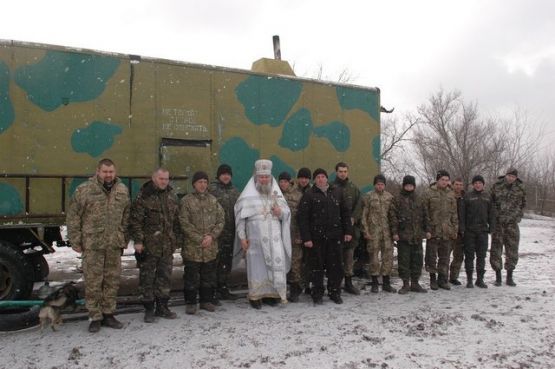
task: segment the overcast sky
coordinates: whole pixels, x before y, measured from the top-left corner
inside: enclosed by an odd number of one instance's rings
[[[345,68],[354,76],[353,84],[379,87],[382,92],[382,105],[402,111],[411,111],[439,88],[460,90],[466,100],[478,102],[481,111],[488,114],[504,114],[517,108],[526,110],[533,119],[542,121],[550,127],[555,121],[555,1],[549,0],[405,0],[326,1],[322,0],[211,0],[191,1],[183,0],[37,1],[20,0],[4,2],[1,7],[3,15],[0,27],[0,39],[28,41],[134,54],[245,69],[250,69],[251,63],[261,57],[273,57],[272,35],[281,35],[282,57],[293,65],[298,75],[313,76],[322,64],[325,75],[334,78]]]

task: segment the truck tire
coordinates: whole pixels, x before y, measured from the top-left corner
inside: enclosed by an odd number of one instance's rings
[[[0,241],[0,300],[7,300],[28,299],[32,292],[35,274],[34,270],[29,258],[20,251],[5,241]]]
[[[0,310],[0,331],[14,331],[24,329],[35,326],[39,324],[39,319],[38,315],[40,310],[40,306],[35,306],[31,308],[28,308]]]
[[[49,273],[49,266],[47,261],[44,256],[41,254],[31,255],[30,259],[34,272],[34,282],[45,281]]]

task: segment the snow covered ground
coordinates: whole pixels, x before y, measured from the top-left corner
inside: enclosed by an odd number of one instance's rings
[[[451,291],[430,291],[426,294],[371,294],[367,289],[359,296],[344,296],[344,305],[335,305],[327,299],[323,306],[313,307],[308,296],[303,296],[300,303],[277,307],[264,307],[259,311],[252,310],[245,300],[224,303],[216,313],[201,312],[194,316],[184,315],[184,306],[174,307],[180,317],[174,321],[162,320],[154,324],[142,323],[142,313],[119,315],[126,327],[118,331],[104,328],[97,334],[88,334],[86,321],[68,322],[56,332],[34,328],[24,331],[0,334],[0,368],[207,368],[439,368],[555,368],[555,243],[555,219],[534,216],[523,220],[520,258],[515,275],[516,287],[493,287],[494,276],[489,267],[486,273],[487,290],[453,287]],[[62,251],[49,261],[54,270],[64,256]],[[67,252],[66,256],[76,268],[79,263],[74,254]],[[400,287],[400,280],[394,279],[396,287]]]

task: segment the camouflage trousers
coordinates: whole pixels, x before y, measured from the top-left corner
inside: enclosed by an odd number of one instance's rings
[[[399,277],[403,280],[416,279],[420,278],[423,265],[423,250],[422,243],[412,243],[408,241],[397,241],[398,257],[398,265]]]
[[[380,275],[385,276],[390,276],[392,271],[393,263],[393,243],[391,240],[387,240],[383,239],[377,240],[368,240],[367,243],[368,251],[370,255],[370,264],[369,271],[371,276],[376,276]]]
[[[160,298],[165,299],[170,297],[171,281],[171,277],[173,266],[173,255],[170,251],[159,257],[158,257],[148,253],[145,256],[145,260],[139,263],[139,290],[143,301],[150,302]]]
[[[197,262],[184,260],[184,272],[183,276],[184,282],[184,296],[186,304],[197,304],[197,296],[200,296],[200,303],[212,302],[215,298],[215,290],[217,282],[217,260],[206,262]]]
[[[291,269],[288,275],[288,280],[290,284],[296,284],[301,285],[304,281],[304,276],[303,269],[306,269],[303,264],[303,248],[302,244],[293,244],[292,247],[291,265]]]
[[[465,266],[466,271],[470,272],[474,270],[474,258],[476,255],[476,269],[479,273],[485,271],[485,260],[487,252],[488,246],[488,232],[478,232],[466,231],[464,238]]]
[[[121,268],[121,249],[107,249],[105,250],[84,250],[82,264],[84,274],[86,307],[89,312],[89,318],[94,321],[103,319],[103,314],[113,314],[116,309],[116,300],[120,282]]]
[[[462,264],[465,256],[464,251],[464,239],[461,237],[457,237],[457,239],[453,241],[451,250],[452,258],[450,265],[449,280],[457,280],[459,276]]]
[[[345,276],[349,277],[353,277],[354,255],[354,251],[357,246],[359,242],[360,236],[360,230],[358,226],[353,226],[353,236],[351,242],[344,242],[343,245],[342,257],[343,261],[343,267]]]
[[[227,240],[221,239],[217,241],[219,249],[217,259],[217,287],[223,287],[227,286],[227,285],[231,271],[233,255],[233,240]]]
[[[447,240],[435,238],[427,240],[426,244],[425,259],[425,268],[428,273],[440,274],[446,278],[448,277],[449,270],[450,252],[451,245],[453,242],[453,240]]]
[[[518,262],[518,252],[520,236],[519,226],[516,223],[503,225],[498,224],[495,228],[492,234],[492,241],[490,253],[490,263],[492,268],[496,271],[500,270],[504,267],[502,261],[503,245],[505,248],[505,269],[509,271],[514,270]]]

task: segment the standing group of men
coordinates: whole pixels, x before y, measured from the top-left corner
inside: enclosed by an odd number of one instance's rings
[[[295,183],[288,172],[281,173],[276,181],[272,176],[272,161],[257,160],[253,176],[241,193],[232,184],[232,168],[224,163],[217,170],[216,181],[210,184],[207,173],[198,170],[192,177],[193,192],[180,199],[169,184],[169,172],[163,168],[157,169],[141,189],[135,201],[131,204],[127,188],[116,175],[115,165],[109,158],[98,162],[96,175],[76,189],[67,215],[68,235],[74,250],[83,254],[86,302],[90,318],[89,331],[96,332],[103,326],[119,329],[123,326],[114,316],[121,269],[121,255],[130,240],[134,241],[135,255],[140,269],[139,286],[145,310],[144,322],[152,323],[158,317],[173,319],[177,316],[168,307],[174,251],[180,247],[184,266],[184,295],[187,314],[196,314],[199,301],[200,308],[212,312],[221,300],[238,298],[229,291],[228,281],[232,265],[246,264],[250,304],[255,309],[288,301],[297,302],[303,290],[310,294],[315,305],[322,304],[325,291],[333,302],[342,304],[341,290],[357,295],[361,293],[352,282],[355,249],[362,245],[358,265],[368,264],[371,292],[378,293],[380,275],[383,292],[397,292],[391,283],[394,244],[398,249],[398,269],[403,285],[398,293],[427,292],[419,283],[423,264],[430,275],[430,289],[450,289],[450,284],[459,284],[458,275],[464,258],[468,288],[473,287],[474,257],[477,271],[476,286],[485,288],[484,278],[488,233],[492,233],[491,264],[496,273],[496,285],[501,285],[502,252],[505,245],[507,284],[514,287],[513,272],[518,259],[519,224],[525,204],[525,192],[516,170],[511,169],[494,184],[490,193],[484,190],[485,180],[480,175],[473,177],[471,193],[464,193],[462,180],[456,179],[451,184],[449,173],[439,170],[435,181],[422,195],[417,195],[415,177],[408,175],[403,178],[401,190],[395,196],[386,191],[386,177],[378,174],[374,179],[374,190],[364,195],[349,179],[349,166],[342,162],[335,165],[336,179],[330,184],[325,169],[300,168]],[[425,257],[422,242],[427,239]]]

